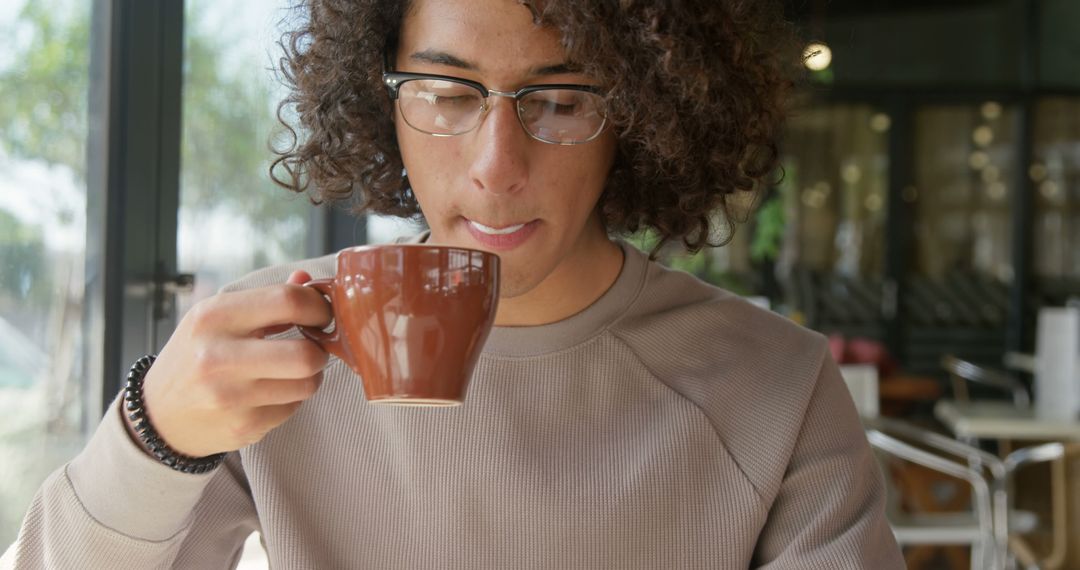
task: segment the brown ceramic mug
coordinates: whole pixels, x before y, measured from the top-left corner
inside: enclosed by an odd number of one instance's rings
[[[462,404],[475,365],[495,319],[499,289],[499,258],[493,253],[463,248],[418,244],[403,244],[353,247],[338,252],[336,274],[333,278],[313,280],[304,285],[320,291],[331,303],[334,319],[333,329],[327,332],[314,327],[298,326],[300,332],[349,365],[361,378],[368,403],[436,406]]]

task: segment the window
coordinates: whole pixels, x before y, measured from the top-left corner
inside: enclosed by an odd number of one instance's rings
[[[910,370],[938,370],[941,354],[949,352],[976,362],[998,363],[1006,342],[1009,288],[1015,283],[1014,266],[1012,208],[1017,188],[1018,151],[1020,144],[1016,107],[990,101],[960,105],[928,105],[918,109],[915,116],[915,186],[909,197],[913,202],[913,252],[904,304],[908,312],[907,357]]]
[[[790,120],[786,134],[783,161],[785,176],[782,186],[786,210],[791,220],[786,238],[784,256],[808,269],[835,273],[851,277],[881,276],[883,270],[884,232],[888,178],[887,134],[891,124],[890,116],[865,105],[830,105],[800,110]]]
[[[865,104],[829,104],[799,109],[791,118],[785,135],[782,162],[786,172],[780,188],[786,225],[776,273],[784,283],[793,316],[799,320],[827,332],[841,331],[873,337],[880,336],[879,330],[885,243],[884,239],[889,177],[888,138],[892,120],[889,115]]]
[[[1036,108],[1034,152],[1034,161],[1028,172],[1035,186],[1034,252],[1033,267],[1036,280],[1047,302],[1060,305],[1068,295],[1080,294],[1080,141],[1080,98],[1050,98],[1040,102]]]
[[[995,102],[987,102],[981,105],[924,107],[917,113],[916,134],[915,259],[914,274],[935,279],[943,279],[951,272],[963,271],[972,272],[1006,282],[1013,281],[1010,211],[1015,184],[1017,138],[1015,109]]]
[[[180,199],[177,242],[179,270],[195,274],[195,290],[178,299],[178,317],[196,301],[214,294],[222,286],[257,268],[304,258],[310,253],[308,229],[312,206],[305,195],[296,195],[274,184],[267,173],[274,156],[269,149],[271,138],[281,131],[276,115],[278,102],[287,94],[284,86],[277,79],[277,63],[283,51],[277,46],[283,19],[292,16],[285,4],[252,0],[189,0],[185,7]]]
[[[81,365],[84,349],[83,300],[86,247],[86,177],[87,101],[89,70],[90,3],[74,0],[7,1],[0,6],[0,34],[11,41],[0,55],[0,203],[0,458],[0,551],[13,541],[33,494],[48,474],[73,456],[83,446],[89,417],[85,401],[90,400]]]

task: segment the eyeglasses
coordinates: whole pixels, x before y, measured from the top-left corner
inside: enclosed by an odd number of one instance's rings
[[[506,97],[514,100],[519,122],[530,136],[543,142],[562,145],[582,144],[599,136],[606,124],[604,97],[593,86],[562,84],[533,85],[511,92],[489,89],[480,83],[460,78],[440,75],[400,72],[384,72],[383,80],[392,100],[396,100],[402,117],[413,129],[435,136],[455,136],[474,130],[491,108],[490,96]]]

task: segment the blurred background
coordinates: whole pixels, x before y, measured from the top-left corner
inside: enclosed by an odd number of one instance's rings
[[[807,37],[807,84],[801,89],[781,147],[784,176],[762,199],[728,245],[692,256],[666,248],[662,261],[737,292],[831,338],[890,483],[890,515],[913,568],[991,568],[1005,565],[1080,568],[1080,556],[1064,537],[1080,535],[1080,492],[1073,443],[1080,439],[1080,92],[1080,1],[1076,0],[786,0],[787,13]],[[0,549],[12,542],[31,496],[47,474],[77,453],[117,390],[129,362],[161,347],[188,306],[252,269],[416,232],[411,223],[378,217],[358,219],[289,194],[269,182],[270,143],[283,135],[274,114],[284,93],[275,73],[287,0],[5,0],[0,9],[0,128]],[[643,248],[653,242],[644,234],[631,240]],[[911,449],[952,463],[934,463]]]

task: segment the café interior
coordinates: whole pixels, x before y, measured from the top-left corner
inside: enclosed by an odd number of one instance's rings
[[[1077,0],[785,0],[786,13],[806,37],[804,73],[781,144],[782,175],[745,212],[745,220],[724,245],[690,255],[669,243],[660,259],[827,336],[887,482],[887,516],[910,568],[973,569],[1025,568],[1080,569],[1080,4]],[[0,27],[17,40],[0,51],[0,430],[0,552],[12,543],[32,494],[47,475],[79,451],[120,385],[127,363],[161,347],[186,310],[233,279],[260,267],[417,232],[415,222],[367,216],[289,198],[267,178],[267,141],[281,134],[273,111],[283,92],[272,68],[283,1],[209,0],[124,2],[20,1],[0,12]],[[255,539],[239,564],[244,569],[266,568]],[[639,247],[650,247],[650,235],[626,238]]]

